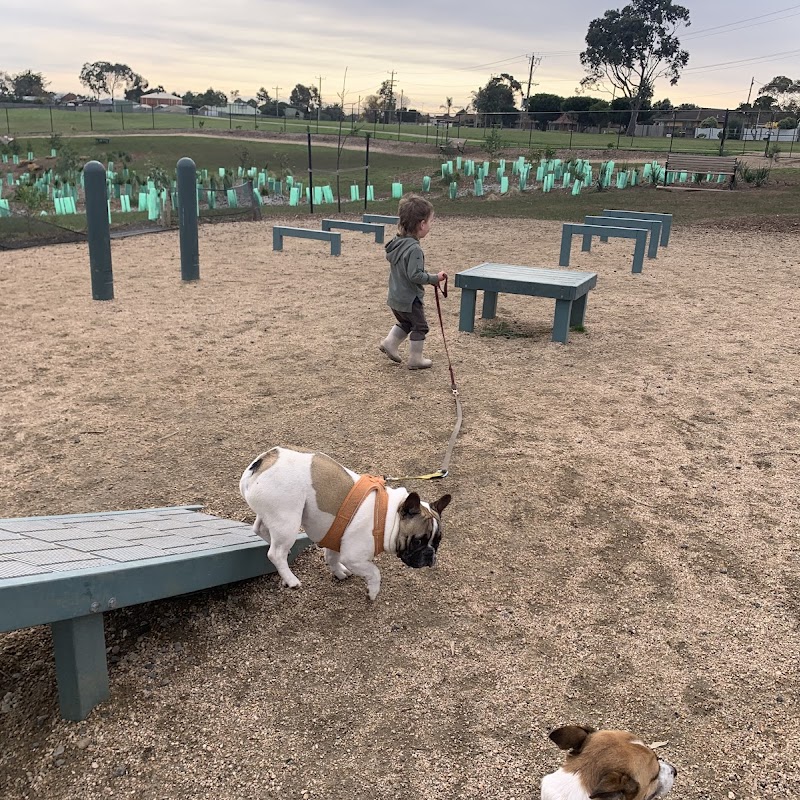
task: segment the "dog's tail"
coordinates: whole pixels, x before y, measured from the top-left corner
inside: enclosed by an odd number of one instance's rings
[[[243,499],[247,500],[246,492],[249,487],[250,481],[253,475],[257,472],[263,461],[266,454],[262,454],[255,459],[245,470],[241,476],[239,486],[241,495]]]

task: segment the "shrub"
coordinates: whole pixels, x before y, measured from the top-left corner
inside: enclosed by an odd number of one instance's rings
[[[716,128],[720,126],[716,117],[710,116],[701,121],[699,127],[704,128]]]
[[[483,150],[493,159],[502,153],[505,146],[505,142],[501,135],[498,128],[492,128],[490,132],[483,141]]]
[[[780,120],[777,124],[778,129],[787,130],[796,129],[798,120],[794,117],[790,116]]]

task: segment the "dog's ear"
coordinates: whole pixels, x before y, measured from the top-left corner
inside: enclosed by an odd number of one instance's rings
[[[639,783],[632,776],[625,772],[615,770],[604,774],[590,791],[589,796],[591,800],[629,800],[637,795],[639,791]]]
[[[570,725],[558,728],[554,730],[549,734],[549,738],[562,750],[569,750],[572,755],[576,755],[580,753],[589,735],[596,730],[589,726],[582,726]]]
[[[451,501],[451,494],[446,494],[434,502],[430,504],[431,509],[441,516],[442,513]]]
[[[420,513],[420,496],[415,492],[411,492],[403,502],[398,510],[401,517],[407,517],[417,515]]]

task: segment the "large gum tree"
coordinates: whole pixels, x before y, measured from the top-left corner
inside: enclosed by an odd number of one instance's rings
[[[677,84],[681,71],[688,63],[689,53],[681,48],[676,34],[679,29],[690,25],[689,10],[668,0],[634,0],[620,10],[609,10],[601,17],[591,21],[586,37],[586,48],[580,55],[581,62],[588,74],[580,82],[585,86],[597,86],[608,82],[630,102],[631,112],[627,130],[628,135],[633,136],[639,112],[644,102],[652,97],[655,81],[666,76],[672,85]]]

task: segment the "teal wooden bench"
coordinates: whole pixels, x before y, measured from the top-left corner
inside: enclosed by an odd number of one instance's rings
[[[310,229],[286,226],[273,226],[273,251],[283,251],[283,238],[288,237],[322,240],[330,243],[331,256],[337,256],[341,255],[341,234],[336,232],[331,231]]]
[[[399,217],[397,216],[372,214],[362,214],[362,222],[385,224],[392,225],[397,225],[399,222]]]
[[[606,209],[602,211],[602,216],[611,217],[618,217],[622,218],[660,221],[662,224],[660,247],[667,247],[669,242],[671,232],[673,216],[667,213],[649,212],[640,212],[624,210],[612,210]],[[607,241],[607,238],[601,237],[601,241]]]
[[[327,231],[335,229],[339,229],[367,233],[373,233],[375,237],[375,243],[384,243],[384,225],[374,223],[327,219],[322,219],[321,224],[322,230]]]
[[[660,221],[600,216],[586,216],[583,223],[594,226],[611,225],[616,227],[643,228],[650,231],[647,258],[656,258],[660,241],[662,225]],[[588,252],[591,248],[591,234],[585,234],[583,239],[582,250]],[[607,241],[609,237],[600,235],[601,241]]]
[[[497,293],[510,293],[555,299],[556,303],[552,335],[552,341],[567,343],[569,328],[584,325],[588,291],[596,285],[597,273],[547,269],[494,263],[484,263],[455,274],[455,286],[462,289],[459,323],[459,330],[473,332],[477,292],[481,289],[484,293],[482,319],[492,319],[496,317]]]
[[[632,273],[641,273],[643,269],[644,257],[647,243],[648,229],[636,229],[606,225],[601,226],[576,223],[564,223],[562,227],[562,235],[559,262],[559,266],[569,266],[572,237],[576,235],[604,236],[635,239],[635,246],[632,267]]]
[[[60,710],[66,720],[84,720],[93,707],[110,696],[103,619],[103,612],[264,575],[275,570],[266,555],[268,545],[255,534],[250,525],[197,512],[200,505],[88,514],[0,519],[0,633],[48,623],[52,632]],[[289,556],[292,560],[311,542],[300,533]]]

